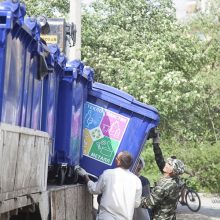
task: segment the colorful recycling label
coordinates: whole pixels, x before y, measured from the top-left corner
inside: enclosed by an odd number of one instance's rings
[[[127,127],[129,120],[130,119],[119,114],[88,102],[85,102],[84,119],[83,125],[84,127],[84,155],[109,165],[112,165],[113,161]]]

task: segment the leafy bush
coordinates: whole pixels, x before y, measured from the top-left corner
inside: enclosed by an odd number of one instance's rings
[[[193,171],[195,175],[193,178],[190,178],[190,184],[192,187],[200,192],[210,192],[219,193],[220,191],[220,141],[215,144],[206,143],[198,144],[190,142],[182,143],[178,143],[173,140],[161,140],[161,148],[163,152],[165,158],[166,158],[172,155],[175,155],[185,163],[187,170]],[[145,160],[146,164],[143,174],[148,177],[152,185],[159,177],[160,173],[155,161],[152,147],[150,140],[142,154]]]

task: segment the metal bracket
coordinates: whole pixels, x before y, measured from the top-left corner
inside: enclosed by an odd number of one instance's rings
[[[76,25],[73,23],[67,23],[66,26],[66,39],[69,44],[70,48],[71,47],[75,46],[76,40],[76,34],[77,30],[76,29]]]

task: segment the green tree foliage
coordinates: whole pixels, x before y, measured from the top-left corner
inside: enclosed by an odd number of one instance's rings
[[[54,18],[55,17],[60,17],[66,15],[69,11],[69,0],[49,0],[45,1],[41,0],[23,0],[27,8],[27,15],[31,16],[35,16],[44,15],[48,17]]]
[[[210,110],[211,106],[207,104],[204,89],[204,82],[199,80],[200,74],[207,62],[207,58],[203,52],[203,42],[197,37],[190,35],[189,29],[178,24],[175,18],[175,11],[171,1],[163,0],[155,1],[137,0],[129,1],[123,0],[119,1],[113,0],[101,0],[93,3],[90,8],[84,11],[82,26],[82,54],[85,61],[95,68],[96,74],[96,80],[113,86],[128,92],[144,103],[149,103],[157,107],[161,116],[161,121],[160,125],[161,129],[169,135],[175,135],[178,140],[191,140],[202,141],[208,137],[215,140],[212,124],[210,118]]]
[[[191,34],[199,36],[203,42],[203,47],[202,52],[206,58],[206,62],[203,66],[203,68],[199,75],[198,74],[197,80],[204,83],[203,96],[204,103],[205,108],[208,112],[207,121],[206,120],[207,126],[213,129],[207,130],[207,137],[214,136],[215,140],[219,140],[220,128],[220,92],[220,47],[219,49],[220,41],[220,15],[220,2],[216,0],[209,0],[209,6],[205,12],[198,12],[189,23],[190,27],[190,32]],[[213,135],[208,134],[210,131]]]

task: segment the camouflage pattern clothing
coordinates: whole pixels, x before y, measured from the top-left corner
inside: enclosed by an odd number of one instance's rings
[[[154,219],[157,220],[176,220],[175,213],[178,199],[180,190],[180,186],[179,179],[178,177],[167,177],[163,176],[158,182],[157,184],[152,191],[150,196],[148,197],[143,197],[142,199],[141,206],[144,208],[153,208],[154,212]]]
[[[159,220],[175,220],[176,218],[176,213],[175,215],[180,189],[181,189],[180,184],[179,176],[169,177],[162,176],[160,180],[157,183],[152,192],[150,196],[142,199],[142,204],[141,202],[142,207],[149,207],[153,209],[154,219]],[[159,143],[153,143],[153,149],[157,165],[162,174],[163,173],[163,169],[165,166],[166,162],[163,156]]]

